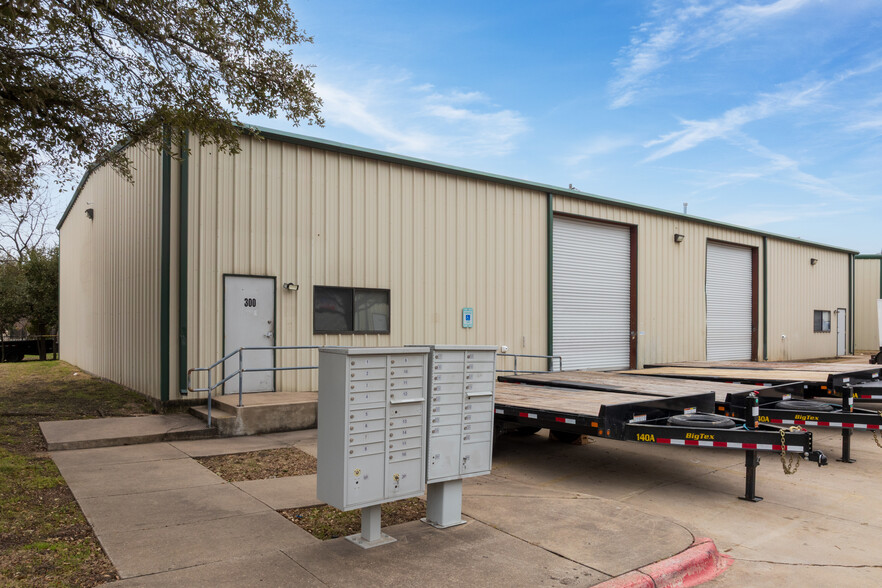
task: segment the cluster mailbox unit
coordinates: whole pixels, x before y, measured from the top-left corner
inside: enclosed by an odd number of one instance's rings
[[[426,396],[428,347],[404,348],[322,348],[319,354],[318,459],[317,498],[341,510],[362,509],[362,533],[348,538],[364,547],[395,541],[380,532],[380,503],[422,495],[425,484]]]
[[[317,498],[343,511],[362,509],[362,532],[347,538],[365,548],[395,541],[381,532],[380,503],[422,495],[428,480],[427,522],[441,528],[461,524],[462,478],[490,473],[491,465],[495,368],[495,347],[457,346],[416,346],[397,348],[321,348],[319,356],[318,457]]]
[[[435,345],[430,348],[428,444],[427,469],[427,513],[426,522],[440,528],[461,524],[462,478],[488,474],[491,468],[494,404],[496,347],[486,346],[465,346]]]

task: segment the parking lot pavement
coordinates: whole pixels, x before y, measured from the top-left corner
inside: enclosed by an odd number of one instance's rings
[[[696,536],[712,537],[720,551],[734,558],[734,564],[724,575],[711,582],[711,586],[775,586],[796,581],[805,585],[882,585],[882,513],[876,504],[882,485],[882,449],[878,448],[869,432],[854,432],[851,454],[858,462],[850,464],[836,462],[840,445],[839,432],[815,431],[814,446],[829,455],[831,464],[823,468],[804,461],[795,475],[785,475],[777,454],[763,453],[758,473],[757,494],[765,499],[757,504],[736,499],[744,492],[744,452],[720,449],[671,447],[597,439],[583,447],[550,442],[544,432],[530,437],[505,436],[498,441],[494,458],[494,475],[540,489],[587,494],[675,522]],[[652,541],[653,529],[646,527],[646,539]]]

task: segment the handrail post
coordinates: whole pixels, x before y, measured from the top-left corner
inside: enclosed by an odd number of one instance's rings
[[[242,390],[243,380],[243,351],[241,347],[239,350],[239,363],[238,380],[239,384],[238,391],[238,408],[243,406],[242,400],[243,388]]]
[[[207,409],[208,423],[208,427],[211,428],[212,420],[211,412],[212,408],[212,372],[210,368],[208,371],[208,398]]]

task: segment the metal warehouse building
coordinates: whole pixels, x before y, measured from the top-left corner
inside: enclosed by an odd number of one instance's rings
[[[855,349],[876,353],[880,350],[879,323],[877,316],[877,300],[882,299],[882,255],[858,255],[855,259]]]
[[[189,137],[190,152],[177,159],[146,146],[126,147],[137,168],[131,184],[107,166],[96,166],[85,175],[59,225],[61,248],[60,350],[64,360],[165,402],[181,400],[188,368],[210,366],[228,351],[247,345],[328,345],[395,346],[414,343],[506,345],[511,353],[562,356],[564,369],[617,369],[669,361],[719,359],[794,360],[845,354],[853,348],[852,312],[854,252],[588,194],[275,131],[261,130],[264,140],[243,136],[241,153],[232,157]],[[250,373],[244,390],[316,390],[317,372],[300,371],[261,376]],[[314,365],[317,350],[278,352],[278,365]]]

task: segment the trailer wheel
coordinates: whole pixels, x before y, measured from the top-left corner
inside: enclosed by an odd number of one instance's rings
[[[519,426],[512,431],[512,434],[519,436],[528,436],[533,435],[540,431],[542,427],[526,426]]]
[[[555,440],[564,443],[572,443],[581,437],[581,433],[565,432],[551,430],[552,436]]]
[[[24,356],[24,351],[17,349],[7,349],[6,351],[5,358],[6,362],[10,363],[13,362],[19,362],[23,360]]]
[[[835,407],[829,404],[821,402],[808,400],[784,400],[776,403],[775,407],[779,409],[788,410],[806,411],[825,412],[830,412],[835,410]]]
[[[736,427],[736,423],[731,419],[724,416],[712,414],[696,413],[698,414],[690,414],[676,415],[668,418],[667,423],[672,426],[729,429]]]

